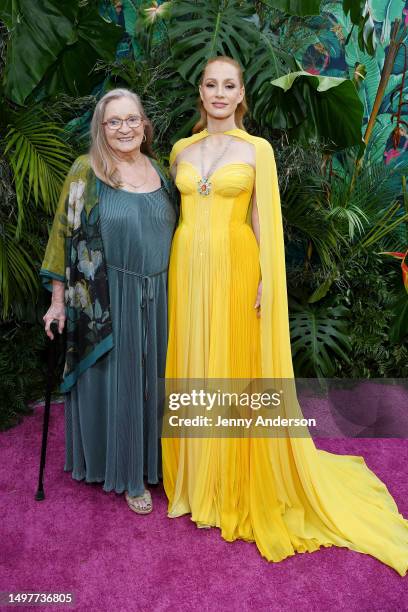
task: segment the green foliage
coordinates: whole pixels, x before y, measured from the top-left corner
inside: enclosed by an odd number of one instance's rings
[[[20,231],[24,215],[24,209],[29,203],[32,195],[35,205],[41,203],[46,212],[51,212],[57,203],[62,182],[65,177],[73,158],[72,150],[65,142],[63,138],[63,128],[49,120],[44,110],[40,107],[11,114],[6,139],[6,144],[4,152],[8,159],[13,171],[19,213],[17,223]]]
[[[38,287],[38,278],[32,263],[32,256],[28,250],[28,241],[25,235],[22,240],[17,239],[15,235],[15,227],[10,223],[6,222],[1,225],[0,244],[0,285],[2,312],[4,318],[9,312],[10,306],[13,300],[18,301],[28,299],[35,300]]]
[[[375,51],[373,42],[374,38],[374,23],[366,6],[366,0],[343,0],[343,10],[346,15],[350,14],[350,18],[353,24],[353,28],[349,33],[346,41],[346,45],[349,42],[354,26],[358,25],[358,41],[360,50],[367,53],[372,56],[374,55]]]
[[[347,319],[348,311],[347,307],[326,305],[314,306],[306,304],[301,304],[291,298],[289,303],[290,311],[290,328],[292,343],[292,354],[294,362],[294,367],[298,376],[333,377],[335,370],[335,364],[333,360],[333,355],[339,356],[344,362],[349,363],[350,359],[345,351],[350,351],[349,335],[350,331]]]
[[[407,308],[408,295],[402,296],[401,281],[397,269],[393,269],[379,256],[371,252],[361,254],[351,262],[343,272],[342,281],[336,296],[336,301],[349,309],[350,330],[349,335],[353,358],[348,364],[341,360],[336,361],[336,376],[354,378],[376,377],[408,377],[408,327],[401,329],[399,335],[394,335],[393,326],[399,314],[396,305],[398,301]]]
[[[65,92],[74,96],[82,96],[90,93],[98,83],[98,77],[93,71],[97,61],[102,60],[108,61],[114,59],[116,47],[123,34],[122,28],[102,20],[94,3],[90,1],[89,5],[78,3],[78,15],[75,25],[75,37],[74,42],[66,47],[61,55],[57,64],[52,67],[51,76],[46,75],[44,85],[47,95],[54,95],[59,92]]]
[[[320,10],[320,0],[262,0],[269,7],[278,9],[292,15],[302,16],[302,17],[310,15],[318,15]]]
[[[143,3],[143,0],[120,0],[124,21],[125,29],[130,38],[134,57],[137,61],[144,56],[143,49],[137,36],[135,36],[138,25],[140,7]]]
[[[105,21],[99,15],[96,3],[92,1],[78,2],[71,2],[56,0],[45,0],[39,3],[28,0],[14,0],[12,4],[11,19],[9,2],[0,13],[0,17],[9,27],[11,33],[3,82],[6,96],[16,104],[23,105],[33,91],[41,87],[40,97],[48,96],[61,91],[75,95],[81,95],[88,92],[95,83],[95,78],[90,73],[96,62],[100,58],[108,60],[113,58],[117,44],[122,35],[121,28]]]
[[[157,129],[172,145],[180,138],[188,136],[199,117],[197,106],[197,88],[187,81],[180,81],[176,68],[173,63],[173,67],[169,66],[166,76],[158,80],[156,84],[157,99],[162,99],[165,103],[163,106],[163,115],[165,112],[165,119],[160,126],[156,123]]]
[[[305,20],[300,17],[319,14],[319,0],[263,0],[253,3],[242,0],[174,0],[170,3],[121,0],[127,38],[117,47],[123,31],[109,20],[116,15],[113,5],[102,8],[97,0],[56,1],[2,0],[0,11],[0,67],[5,98],[0,111],[0,272],[0,306],[2,313],[0,356],[1,394],[0,421],[11,423],[25,410],[28,399],[43,394],[43,350],[45,337],[40,319],[45,309],[37,275],[47,237],[47,227],[59,193],[61,182],[73,157],[88,148],[88,124],[98,95],[111,88],[124,85],[138,93],[155,128],[155,145],[164,160],[173,142],[189,134],[197,118],[197,82],[206,59],[222,53],[236,58],[244,68],[251,115],[247,119],[248,131],[272,139],[278,164],[286,244],[290,317],[295,373],[302,376],[407,376],[408,299],[401,282],[399,263],[386,260],[374,252],[402,250],[407,238],[400,184],[407,169],[386,167],[369,142],[362,173],[353,181],[356,147],[360,147],[363,107],[371,109],[385,52],[378,43],[381,35],[386,46],[392,21],[402,15],[403,0],[372,0],[368,13],[363,2],[352,0],[343,3],[349,17],[341,12],[341,3],[333,3],[338,28],[349,31],[354,23],[356,32],[345,49],[352,80],[306,74],[294,54],[308,46],[318,45],[321,40],[312,25],[316,20]],[[379,116],[372,140],[384,146],[392,128],[387,114]],[[390,80],[386,96],[400,83],[401,75],[395,74]],[[367,78],[354,84],[356,64]],[[127,49],[133,49],[134,57],[123,57]],[[376,58],[368,55],[378,45]],[[27,316],[27,305],[35,312]]]
[[[308,244],[311,252],[306,262],[310,261],[312,254],[319,263],[321,270],[326,277],[334,272],[337,277],[340,268],[346,260],[388,235],[395,239],[394,233],[404,221],[404,210],[400,203],[395,203],[395,177],[401,174],[400,170],[393,171],[382,164],[366,164],[351,190],[355,155],[344,156],[338,171],[330,171],[329,167],[322,173],[322,146],[318,143],[307,146],[292,144],[281,149],[277,152],[280,175],[285,177],[281,185],[282,208],[288,237],[291,242],[298,236],[304,244]],[[390,211],[397,217],[394,221],[384,223],[384,218],[390,216]],[[380,234],[374,230],[381,226]]]
[[[136,35],[143,53],[139,54],[145,57],[149,57],[152,52],[153,46],[160,43],[163,39],[168,39],[168,34],[166,22],[169,18],[171,14],[172,2],[168,1],[159,5],[154,2],[152,7],[151,2],[143,2],[140,6],[135,28]]]
[[[44,388],[45,372],[40,359],[44,352],[45,340],[45,335],[41,326],[33,325],[31,321],[23,323],[0,323],[0,431],[8,428],[18,423],[24,415],[32,412],[28,406],[29,402],[43,396]]]
[[[385,3],[384,0],[373,0],[369,3],[365,0],[343,0],[343,10],[345,15],[349,15],[353,26],[346,40],[346,44],[350,41],[354,26],[358,26],[358,42],[360,50],[367,53],[372,56],[375,54],[378,42],[376,33],[375,22],[382,22],[383,31],[380,39],[385,40],[389,39],[392,22],[396,19],[401,19],[403,10],[405,6],[405,0],[389,0]]]
[[[400,291],[394,292],[394,300],[390,305],[390,309],[392,314],[389,334],[389,338],[392,344],[402,343],[408,334],[408,296],[405,288],[401,287]]]
[[[6,134],[5,140],[0,142],[0,150],[3,149],[3,161],[1,165],[0,186],[0,193],[3,197],[0,213],[0,301],[3,317],[9,316],[12,303],[27,299],[35,300],[38,293],[39,281],[36,265],[41,259],[43,245],[36,237],[44,235],[46,228],[39,225],[40,211],[49,213],[53,211],[57,202],[62,182],[68,170],[73,157],[71,149],[62,138],[62,127],[50,119],[40,107],[36,112],[25,109],[13,112],[4,113],[2,119],[8,122],[2,128]]]
[[[174,0],[169,31],[172,52],[179,74],[192,84],[196,85],[206,60],[211,57],[218,55],[229,55],[246,66],[251,57],[253,46],[258,41],[258,30],[248,18],[254,15],[254,8],[248,3],[237,0],[196,0],[192,2],[185,0]]]
[[[308,146],[292,145],[276,148],[288,257],[287,270],[292,342],[295,372],[299,376],[315,375],[352,377],[406,375],[406,343],[408,331],[408,297],[402,284],[399,261],[389,262],[373,251],[396,250],[403,233],[405,209],[395,186],[404,174],[400,168],[392,168],[376,163],[367,163],[350,192],[354,155],[344,156],[338,170],[327,177],[322,174],[319,146]],[[347,350],[343,335],[349,338],[350,346]],[[350,363],[341,352],[348,356],[351,352],[353,359]],[[337,307],[341,307],[340,316],[334,316]],[[289,257],[291,252],[299,255],[294,258]]]
[[[363,107],[354,84],[350,80],[334,77],[318,76],[312,75],[304,71],[296,71],[269,82],[264,82],[259,90],[253,111],[255,119],[261,124],[288,131],[291,138],[304,142],[323,139],[327,141],[326,150],[333,151],[352,146],[361,143],[361,127],[363,115]]]
[[[0,20],[4,22],[10,30],[12,26],[12,0],[3,0],[1,5],[0,6]]]
[[[301,172],[299,176],[288,179],[286,185],[282,190],[282,210],[289,239],[291,243],[296,240],[300,240],[305,245],[309,245],[317,255],[323,271],[329,274],[333,268],[333,262],[338,251],[338,236],[335,225],[332,221],[325,202],[327,195],[327,184],[318,167],[318,151],[308,148],[310,156],[305,165],[309,170],[308,174]],[[308,155],[306,149],[302,156]],[[302,163],[298,156],[298,164]],[[286,158],[290,157],[286,153]]]
[[[352,188],[353,165],[351,159],[344,158],[341,174],[334,173],[324,184],[325,196],[321,203],[324,208],[326,219],[325,223],[333,228],[326,235],[331,245],[335,239],[336,248],[330,250],[331,262],[324,257],[324,252],[320,244],[315,243],[325,271],[324,279],[309,298],[310,303],[320,300],[327,294],[335,280],[341,277],[357,256],[380,245],[382,240],[388,237],[394,246],[399,244],[398,239],[399,231],[408,220],[403,204],[396,198],[395,185],[395,176],[401,176],[404,171],[400,168],[394,170],[380,163],[366,163]],[[315,206],[314,193],[312,189],[311,205]],[[322,183],[318,176],[309,180]],[[311,243],[315,245],[314,236],[309,236]],[[302,205],[300,200],[295,207]],[[310,200],[307,194],[305,200]]]
[[[292,56],[276,43],[269,29],[265,27],[265,30],[259,33],[259,41],[252,58],[245,72],[246,88],[252,102],[251,107],[253,110],[261,96],[261,91],[269,88],[271,81],[291,71],[296,69],[295,61]]]
[[[47,69],[56,61],[59,54],[67,44],[73,41],[74,34],[75,4],[71,3],[65,3],[58,8],[61,3],[54,0],[46,0],[42,5],[25,0],[15,0],[12,5],[10,28],[11,34],[9,45],[4,79],[6,95],[18,104],[23,104],[27,97],[42,79]]]
[[[228,55],[237,59],[246,70],[246,90],[251,103],[251,110],[254,120],[262,127],[286,130],[289,137],[304,142],[325,139],[327,150],[336,150],[362,142],[361,133],[363,107],[354,84],[346,79],[317,76],[301,71],[296,71],[298,67],[293,57],[277,41],[266,24],[262,30],[257,29],[253,6],[237,0],[197,0],[192,3],[185,0],[175,0],[172,4],[171,18],[166,29],[168,34],[173,62],[167,66],[171,69],[171,76],[163,78],[157,85],[156,91],[160,97],[171,99],[170,124],[177,122],[176,116],[180,106],[180,114],[183,120],[173,140],[188,134],[197,117],[192,110],[193,97],[190,85],[196,85],[206,60],[217,55]]]

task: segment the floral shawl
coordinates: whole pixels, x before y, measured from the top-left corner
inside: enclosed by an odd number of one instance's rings
[[[65,282],[66,324],[66,359],[60,391],[67,392],[72,388],[81,373],[96,362],[96,360],[113,347],[112,323],[110,309],[107,270],[100,226],[98,191],[98,180],[91,167],[89,155],[82,155],[75,160],[65,180],[60,197],[40,273],[44,286],[51,291],[53,278]],[[169,190],[168,184],[161,171],[155,164],[166,189]]]

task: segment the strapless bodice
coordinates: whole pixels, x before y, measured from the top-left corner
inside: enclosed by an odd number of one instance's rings
[[[198,182],[202,175],[195,166],[189,162],[184,160],[179,162],[177,167],[176,184],[181,194],[181,210],[183,223],[187,225],[196,223],[198,209],[205,207],[211,211],[211,223],[219,227],[231,223],[245,223],[254,185],[255,173],[254,169],[250,164],[242,162],[234,162],[223,165],[216,169],[209,178],[211,183],[211,191],[209,195],[203,195],[198,192]]]

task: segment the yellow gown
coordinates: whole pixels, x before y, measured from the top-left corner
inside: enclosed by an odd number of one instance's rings
[[[198,195],[197,184],[200,175],[196,167],[185,160],[177,164],[176,184],[181,194],[181,215],[172,246],[169,271],[169,332],[166,378],[293,378],[288,319],[283,231],[275,160],[271,144],[238,128],[224,133],[245,140],[256,148],[256,171],[246,163],[234,162],[218,167],[211,176],[212,190],[209,196]],[[316,448],[309,434],[305,437],[231,438],[162,438],[164,487],[169,501],[168,515],[173,518],[189,513],[198,526],[207,525],[220,527],[222,537],[230,542],[238,538],[254,542],[267,560],[276,562],[295,554],[335,545],[374,556],[404,576],[408,568],[408,522],[400,513],[386,486],[366,465],[363,457],[333,454]],[[261,235],[259,248],[250,224],[251,197],[255,185]],[[204,131],[175,143],[170,158],[171,165],[183,149],[209,135]],[[302,414],[295,394],[289,395],[284,408],[287,415]],[[261,275],[263,283],[261,317],[257,318],[254,303]]]

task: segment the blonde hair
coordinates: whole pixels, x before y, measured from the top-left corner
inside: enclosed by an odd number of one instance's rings
[[[119,159],[110,146],[107,141],[104,127],[102,124],[104,117],[106,106],[110,101],[126,97],[134,101],[138,108],[143,120],[145,139],[140,148],[142,153],[154,158],[156,157],[152,149],[153,129],[151,122],[147,117],[140,99],[136,93],[124,88],[115,88],[107,93],[100,99],[96,105],[91,122],[91,135],[90,158],[91,164],[94,171],[104,182],[115,188],[121,187],[121,183],[117,169],[117,163]]]
[[[218,61],[230,64],[236,68],[238,72],[240,85],[244,87],[243,72],[241,65],[234,59],[228,56],[216,56],[209,59],[206,63],[204,67],[200,81],[200,85],[202,85],[204,80],[205,72],[208,66]],[[235,122],[238,128],[245,130],[243,119],[248,110],[245,94],[243,100],[238,105],[235,111]],[[200,96],[198,102],[198,109],[200,113],[200,119],[193,127],[192,132],[196,133],[207,127],[207,114]]]

